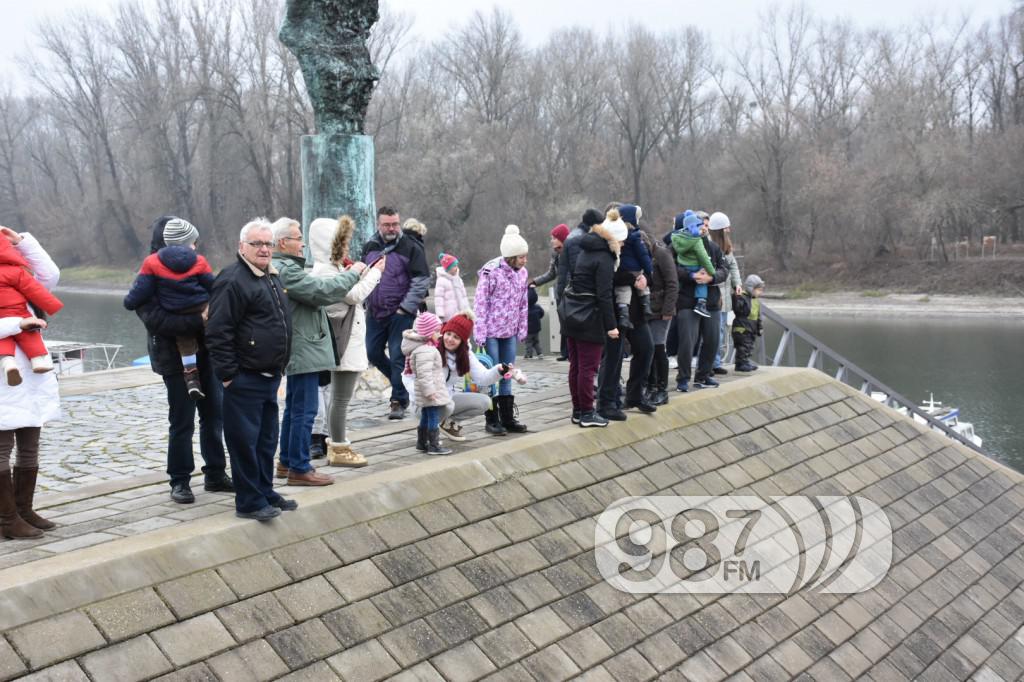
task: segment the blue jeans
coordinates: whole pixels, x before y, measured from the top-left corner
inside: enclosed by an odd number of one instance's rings
[[[222,384],[215,376],[205,350],[198,354],[198,368],[202,385],[207,397],[199,402],[189,398],[182,374],[174,374],[164,377],[167,395],[169,430],[167,457],[167,472],[172,486],[181,483],[189,483],[194,468],[193,437],[195,429],[195,415],[199,412],[200,452],[205,464],[202,468],[203,474],[216,476],[225,473],[225,453],[223,439]]]
[[[708,295],[708,284],[695,283],[694,288],[694,297],[697,299],[707,299]],[[695,273],[701,270],[702,266],[696,265],[698,266],[684,266],[689,273]]]
[[[438,429],[441,421],[441,417],[444,407],[442,406],[428,406],[421,408],[421,412],[420,427],[433,431]]]
[[[398,313],[385,320],[377,320],[371,314],[366,317],[366,348],[369,361],[374,367],[388,378],[392,387],[391,400],[398,401],[404,408],[409,405],[409,395],[402,382],[402,376],[405,365],[405,359],[401,351],[402,335],[404,331],[412,328],[414,320],[413,316]]]
[[[485,342],[485,350],[492,360],[496,363],[514,364],[516,355],[517,343],[516,337],[508,337],[504,338],[488,338]],[[504,396],[512,394],[511,380],[501,379],[499,383],[498,395]]]
[[[237,375],[223,393],[223,410],[225,439],[231,463],[237,511],[251,513],[283,499],[273,490],[274,458],[278,435],[278,407],[277,394],[281,376],[267,377],[257,373],[244,372]]]
[[[302,474],[312,470],[309,451],[311,443],[312,426],[318,410],[319,400],[319,391],[318,372],[291,375],[287,377],[286,403],[280,431],[280,462],[291,470]]]

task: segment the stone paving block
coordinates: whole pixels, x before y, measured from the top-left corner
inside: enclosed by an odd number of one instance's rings
[[[584,487],[593,483],[597,480],[593,475],[578,462],[572,461],[553,467],[548,470],[559,482],[565,489],[570,490]],[[664,450],[656,445],[654,446],[663,451]]]
[[[107,643],[85,614],[77,611],[73,611],[16,628],[6,633],[10,641],[27,663],[29,668],[35,670],[104,646]]]
[[[280,588],[273,593],[295,621],[300,621],[320,615],[328,611],[341,607],[346,602],[323,576],[317,576]]]
[[[500,514],[504,511],[496,500],[483,489],[479,488],[452,495],[449,500],[469,523]]]
[[[175,666],[184,666],[218,653],[235,645],[235,640],[214,614],[210,613],[174,624],[153,632],[151,636]]]
[[[508,479],[489,486],[485,489],[487,493],[504,511],[509,512],[532,503],[534,500],[528,491],[517,481],[513,479]]]
[[[192,665],[155,678],[154,682],[218,682],[217,678],[206,663],[197,663]]]
[[[592,627],[616,653],[620,652],[634,645],[644,638],[643,634],[623,613],[615,613]]]
[[[467,602],[462,602],[444,608],[426,617],[426,621],[433,629],[449,646],[453,646],[464,641],[485,633],[490,627]]]
[[[213,570],[208,570],[158,585],[156,589],[158,593],[179,619],[184,619],[200,613],[220,607],[235,601],[236,596],[218,574]]]
[[[499,549],[495,555],[518,577],[547,567],[549,563],[531,543],[520,543]]]
[[[430,662],[424,661],[390,678],[390,682],[446,682],[444,678],[440,675]],[[525,682],[533,682],[531,679]]]
[[[509,581],[514,576],[504,563],[493,554],[489,554],[459,564],[458,568],[469,581],[479,590],[488,590]]]
[[[675,667],[686,658],[687,654],[675,643],[667,633],[661,632],[648,638],[636,645],[636,649],[658,672],[662,673]],[[560,644],[565,648],[565,642]]]
[[[491,520],[485,519],[460,528],[454,531],[459,538],[477,555],[486,553],[510,544],[509,540]]]
[[[453,532],[449,531],[423,540],[414,545],[429,561],[428,563],[439,568],[450,566],[468,560],[474,556],[473,551]]]
[[[688,681],[701,682],[706,681],[710,682],[725,679],[726,675],[705,652],[697,652],[685,660],[677,670],[682,675],[679,679]]]
[[[323,622],[346,649],[362,641],[375,637],[381,633],[389,630],[392,626],[380,611],[369,601],[361,601],[321,616]]]
[[[417,582],[420,587],[438,607],[443,607],[469,598],[478,593],[477,589],[467,580],[463,574],[453,567],[449,567],[437,572],[423,577]]]
[[[450,682],[469,682],[479,679],[496,670],[495,666],[474,642],[467,642],[433,658],[432,662],[435,668]]]
[[[176,621],[174,616],[152,588],[146,588],[89,606],[86,610],[90,617],[109,641],[116,642],[145,633]]]
[[[566,491],[564,486],[553,475],[546,471],[540,471],[522,477],[518,480],[534,498],[538,500],[544,499],[558,495]]]
[[[289,672],[289,668],[265,640],[257,640],[212,658],[206,663],[221,682],[263,682],[274,679]]]
[[[89,678],[76,661],[72,660],[53,666],[44,669],[30,675],[18,678],[22,682],[90,682]]]
[[[854,678],[858,677],[869,669],[872,665],[872,661],[868,658],[851,642],[847,642],[834,650],[829,656],[833,662],[847,674]]]
[[[435,655],[446,649],[444,641],[423,619],[414,621],[383,635],[380,639],[386,649],[403,668]]]
[[[333,552],[340,557],[347,564],[358,561],[388,550],[388,545],[366,524],[358,524],[353,526],[336,531],[323,537],[323,539]]]
[[[577,460],[580,465],[584,467],[596,480],[601,481],[615,477],[621,473],[621,469],[606,455],[602,453]],[[663,442],[662,446],[668,451],[668,449]]]
[[[271,554],[292,579],[301,580],[337,568],[342,562],[327,546],[320,538],[315,538],[291,545],[276,550]]]
[[[391,656],[377,640],[371,640],[333,656],[326,662],[345,680],[372,682],[383,679],[400,671],[400,667]]]
[[[332,655],[344,647],[320,619],[312,619],[277,633],[269,635],[266,639],[290,669],[295,670]]]
[[[770,652],[771,657],[792,677],[796,677],[799,673],[808,668],[814,663],[814,659],[796,642],[791,639],[780,643],[777,647]]]
[[[215,613],[227,629],[237,641],[244,642],[258,638],[292,625],[294,621],[274,595],[267,593],[218,609]]]
[[[615,654],[605,641],[591,628],[586,628],[560,641],[559,646],[573,661],[580,668],[585,670],[594,666],[603,660],[611,657]]]
[[[627,608],[624,613],[645,635],[650,635],[662,629],[673,622],[673,618],[652,598],[647,598]]]
[[[516,619],[515,623],[519,628],[531,641],[536,647],[541,648],[570,633],[572,629],[549,607],[543,607]]]
[[[390,548],[394,548],[411,543],[429,536],[428,531],[408,512],[400,512],[369,522],[370,527]]]
[[[82,666],[93,679],[114,682],[135,682],[151,678],[171,671],[174,667],[148,636],[143,635],[89,654],[81,659]]]
[[[608,671],[613,679],[619,681],[633,680],[640,681],[654,679],[659,672],[639,653],[633,649],[629,649],[602,663],[603,667]]]
[[[370,558],[328,572],[325,576],[334,588],[349,602],[355,602],[391,588],[392,583],[377,567]]]
[[[508,589],[529,610],[533,610],[545,604],[558,600],[562,595],[541,573],[533,573],[506,584]]]
[[[278,562],[269,555],[263,554],[232,562],[218,568],[218,573],[241,599],[274,589],[290,583],[291,579]]]
[[[324,660],[280,678],[278,678],[278,682],[331,682],[341,679]]]
[[[411,545],[398,548],[375,556],[372,560],[380,570],[393,584],[398,585],[412,581],[432,571],[434,567],[432,563],[417,546]]]
[[[580,672],[579,668],[565,652],[557,645],[552,645],[526,658],[522,662],[523,667],[538,680],[552,681],[565,680]]]
[[[415,508],[409,511],[419,523],[432,535],[438,534],[466,524],[466,520],[450,501],[442,499]]]
[[[25,673],[27,669],[25,665],[17,654],[8,642],[0,635],[0,680],[6,680]]]
[[[580,553],[581,549],[562,529],[556,529],[543,534],[529,541],[541,555],[549,562],[553,564],[566,560]]]

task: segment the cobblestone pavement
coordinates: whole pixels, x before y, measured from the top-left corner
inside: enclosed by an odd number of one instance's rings
[[[63,421],[48,424],[42,432],[40,477],[38,483],[40,492],[68,492],[84,485],[164,471],[166,464],[167,430],[167,405],[163,383],[62,397]],[[350,408],[350,423],[355,430],[386,425],[386,392],[383,377],[372,370],[365,377]],[[564,387],[567,364],[546,358],[540,361],[524,360],[518,363],[530,380],[526,386],[516,386],[515,393],[526,396],[558,386]],[[198,428],[193,445],[199,463]],[[282,410],[284,392],[282,384]]]

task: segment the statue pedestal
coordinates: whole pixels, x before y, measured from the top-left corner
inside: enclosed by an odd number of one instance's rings
[[[355,220],[356,230],[351,247],[353,260],[359,256],[363,245],[372,235],[376,228],[375,187],[374,183],[375,161],[373,138],[367,135],[333,134],[329,135],[309,135],[301,137],[302,219],[304,235],[308,236],[308,228],[313,219],[322,217],[336,219],[341,215],[348,214]]]

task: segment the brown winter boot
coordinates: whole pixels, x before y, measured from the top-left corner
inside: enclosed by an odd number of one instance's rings
[[[39,537],[44,533],[23,520],[18,514],[14,497],[12,477],[9,472],[0,472],[0,535],[9,539],[26,539]]]
[[[33,500],[36,483],[38,468],[28,468],[14,467],[13,472],[13,485],[17,512],[20,517],[29,524],[41,530],[50,530],[56,527],[56,524],[39,516],[33,509]]]

